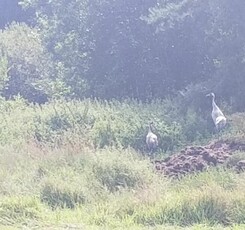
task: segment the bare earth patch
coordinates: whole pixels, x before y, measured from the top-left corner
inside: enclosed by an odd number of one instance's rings
[[[220,165],[225,163],[227,159],[231,157],[235,151],[245,151],[245,143],[239,143],[228,141],[219,140],[208,145],[204,146],[195,146],[187,147],[179,152],[163,160],[156,160],[154,163],[156,170],[163,174],[173,178],[178,178],[183,175],[194,172],[203,171],[209,168],[207,167]],[[234,166],[237,171],[245,170],[245,161],[241,160]]]

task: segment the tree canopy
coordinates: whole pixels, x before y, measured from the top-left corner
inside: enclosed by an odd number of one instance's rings
[[[245,27],[243,22],[245,5],[242,0],[228,1],[210,0],[206,1],[196,0],[177,0],[145,1],[117,0],[72,0],[68,2],[64,0],[47,1],[39,0],[21,0],[20,4],[24,10],[35,13],[35,17],[30,16],[27,21],[32,21],[33,28],[30,28],[30,34],[37,31],[43,51],[42,56],[37,56],[40,63],[47,63],[39,74],[38,81],[35,74],[29,74],[22,78],[26,84],[27,79],[34,88],[42,91],[47,97],[64,96],[72,98],[96,97],[109,99],[136,98],[144,101],[174,95],[181,95],[187,98],[188,95],[196,96],[212,91],[217,93],[237,110],[244,110],[245,103],[242,99],[245,95],[244,89],[245,83],[244,55],[245,33]],[[10,39],[7,45],[0,44],[4,54],[8,54],[8,66],[12,63],[10,47],[25,46],[15,41]],[[10,28],[1,32],[0,36],[7,38],[11,32]],[[28,59],[29,54],[23,53],[23,59]],[[35,66],[36,70],[40,71],[40,67]],[[29,72],[33,67],[27,66]],[[29,99],[31,94],[24,95]],[[15,25],[14,29],[19,30]]]

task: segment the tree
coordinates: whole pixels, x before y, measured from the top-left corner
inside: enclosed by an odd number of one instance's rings
[[[85,75],[89,67],[90,52],[93,48],[93,41],[90,36],[90,30],[88,26],[88,16],[89,0],[79,0],[81,1],[73,0],[68,2],[65,0],[47,1],[39,0],[25,0],[20,3],[24,9],[34,9],[37,16],[35,20],[36,21],[36,25],[40,32],[42,40],[44,43],[46,48],[52,56],[55,70],[58,74],[53,80],[59,82],[62,86],[62,87],[70,97],[82,97],[88,88],[86,81]]]
[[[67,96],[80,98],[89,96],[105,98],[118,98],[131,97],[143,100],[165,97],[170,94],[174,95],[184,89],[193,90],[193,97],[200,89],[204,89],[199,93],[200,99],[206,91],[214,91],[227,100],[234,97],[239,100],[240,95],[245,95],[242,86],[244,82],[244,39],[243,12],[244,6],[242,0],[236,0],[232,2],[226,0],[222,1],[180,0],[144,1],[118,0],[72,0],[68,2],[64,0],[47,1],[37,0],[22,0],[22,7],[34,9],[37,16],[36,21],[42,40],[46,48],[51,53],[54,72],[52,80],[53,84],[52,89],[56,84],[61,91],[65,90]],[[244,102],[239,101],[236,108],[241,110],[244,106]],[[232,85],[230,75],[235,76]]]
[[[4,30],[0,32],[0,48],[1,52],[0,57],[1,62],[3,65],[1,69],[5,71],[1,77],[5,78],[4,79],[4,85],[1,90],[1,94],[7,98],[9,98],[15,95],[19,94],[30,101],[40,102],[41,103],[47,100],[47,97],[44,91],[40,91],[35,87],[35,83],[42,79],[48,78],[49,74],[50,74],[49,67],[51,63],[48,57],[45,52],[45,50],[41,43],[41,40],[38,33],[36,29],[30,27],[23,23],[13,23]]]
[[[187,84],[195,82],[206,87],[207,91],[214,91],[227,100],[235,100],[234,110],[243,110],[245,106],[243,98],[245,95],[244,87],[245,83],[244,73],[245,75],[244,62],[245,28],[243,24],[245,6],[242,0],[238,0],[231,2],[227,0],[223,1],[200,1],[183,0],[176,3],[172,1],[163,1],[161,5],[158,5],[150,9],[148,16],[144,18],[148,24],[155,26],[156,30],[168,37],[167,33],[174,30],[177,37],[184,34],[185,38],[182,43],[178,38],[177,43],[182,45],[178,47],[178,56],[181,60],[181,62],[186,64],[183,59],[190,60],[190,65],[184,65],[192,72],[183,71],[184,75],[189,76],[190,82],[184,82],[183,86]],[[194,72],[196,65],[195,59],[202,64]],[[190,55],[186,54],[185,50],[188,46]],[[197,81],[194,81],[194,76],[197,76]],[[193,55],[193,59],[189,58]],[[195,88],[200,90],[200,87]]]
[[[215,70],[213,76],[214,84],[213,89],[229,102],[233,107],[235,111],[244,111],[245,106],[245,102],[243,99],[245,96],[244,85],[245,87],[245,77],[244,79],[245,71],[244,53],[245,41],[245,28],[243,22],[245,18],[244,12],[245,8],[244,2],[240,0],[236,0],[231,3],[230,1],[226,0],[221,3],[218,1],[210,1],[210,10],[212,13],[212,20],[210,20],[209,29],[207,33],[208,41],[210,46],[209,53],[214,60]]]

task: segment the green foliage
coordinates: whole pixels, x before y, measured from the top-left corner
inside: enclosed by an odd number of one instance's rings
[[[188,74],[186,70],[183,70],[188,77],[188,83],[183,89],[190,85],[196,84],[203,87],[202,91],[213,91],[228,101],[235,111],[244,111],[244,100],[242,100],[244,93],[242,86],[244,83],[244,44],[243,39],[245,32],[242,22],[243,14],[241,10],[244,7],[242,1],[237,0],[235,5],[231,5],[229,1],[223,1],[221,5],[219,1],[195,1],[183,0],[178,2],[166,1],[161,2],[150,8],[147,16],[143,16],[142,19],[156,28],[156,31],[166,37],[165,44],[172,45],[174,53],[178,53],[176,49],[181,50],[181,64],[185,66],[192,62],[191,68],[192,72]],[[199,67],[195,77],[195,69],[198,65],[195,61],[190,58],[191,53],[192,57],[195,49],[199,51],[193,55],[199,59],[205,68]],[[229,81],[231,76],[233,76],[233,82]],[[192,93],[192,97],[195,98],[196,93]],[[174,78],[177,79],[179,75],[175,75]],[[203,104],[199,102],[199,108]],[[180,82],[183,82],[183,76]],[[188,63],[184,62],[188,59]],[[192,38],[190,43],[190,36]]]
[[[190,106],[189,100],[199,114],[206,114],[207,106],[202,98],[202,93],[213,91],[229,104],[233,110],[243,111],[244,107],[244,63],[244,43],[243,38],[245,34],[243,23],[243,1],[239,0],[234,4],[227,0],[223,1],[197,1],[183,0],[175,2],[166,0],[157,3],[146,0],[143,5],[140,1],[96,1],[90,2],[86,0],[72,1],[68,4],[63,0],[53,1],[44,6],[41,0],[23,0],[20,4],[26,9],[30,9],[36,12],[35,23],[39,30],[41,40],[52,57],[51,68],[53,72],[52,77],[47,76],[39,82],[39,87],[49,95],[56,98],[62,96],[71,98],[96,97],[108,99],[137,98],[143,101],[166,97],[187,90],[188,98],[181,106],[183,110]],[[108,143],[115,141],[113,136],[107,136],[102,142]],[[192,139],[195,134],[188,130],[187,137]],[[110,129],[110,123],[105,126]],[[194,91],[189,88],[196,87]],[[231,75],[234,80],[230,81]]]
[[[88,87],[84,76],[86,71],[88,70],[91,50],[94,49],[94,42],[90,34],[90,26],[88,25],[89,5],[89,0],[81,0],[77,1],[73,0],[68,3],[63,0],[53,1],[48,4],[48,7],[43,7],[43,1],[24,1],[19,2],[23,7],[31,9],[36,12],[36,18],[34,19],[41,33],[42,40],[46,47],[53,56],[53,61],[52,68],[55,73],[50,82],[49,78],[45,79],[42,82],[41,87],[49,90],[51,96],[60,96],[60,95],[72,97],[83,97]]]
[[[185,136],[188,141],[192,142],[196,140],[200,140],[204,137],[206,137],[206,138],[210,136],[210,132],[207,126],[207,120],[200,115],[198,113],[191,109],[188,109],[185,119],[184,128],[183,126]]]
[[[3,53],[0,55],[3,62],[5,57],[5,77],[3,76],[7,84],[4,88],[2,86],[1,94],[8,98],[20,94],[25,98],[31,101],[40,102],[45,101],[45,92],[37,90],[34,86],[40,79],[47,78],[50,73],[50,61],[46,52],[43,46],[39,35],[37,29],[30,27],[23,23],[12,23],[4,30],[0,32],[0,49]]]
[[[188,226],[196,224],[201,224],[210,226],[223,225],[228,225],[237,222],[242,223],[241,215],[243,212],[244,199],[240,193],[242,191],[240,187],[241,180],[238,185],[229,190],[223,188],[217,183],[215,184],[211,181],[207,180],[207,183],[204,183],[202,187],[198,187],[198,180],[194,179],[192,182],[190,177],[191,183],[186,184],[180,180],[180,182],[183,186],[181,190],[178,190],[179,183],[175,181],[172,186],[160,184],[162,183],[152,185],[149,190],[145,189],[136,191],[133,196],[128,194],[120,195],[120,197],[115,197],[103,206],[98,206],[95,212],[90,213],[90,220],[97,224],[102,225],[111,223],[112,215],[115,215],[115,219],[129,223],[133,220],[134,223],[146,226],[156,226],[170,224],[176,226]],[[234,176],[232,172],[222,172],[219,173],[224,177],[225,175]],[[237,183],[240,179],[238,177],[234,179],[234,185],[237,185]],[[224,180],[224,187],[229,187],[229,186]],[[237,207],[237,200],[241,202]],[[199,177],[202,178],[202,172]]]
[[[168,1],[163,1],[156,4],[150,0],[142,4],[136,1],[95,1],[91,4],[88,0],[71,1],[68,5],[62,0],[54,1],[44,6],[41,0],[24,0],[20,2],[24,9],[32,9],[36,14],[35,22],[38,29],[38,38],[49,52],[48,59],[45,51],[38,60],[45,60],[49,70],[45,70],[44,77],[34,84],[36,88],[55,98],[63,96],[71,98],[77,97],[81,98],[90,96],[108,99],[137,98],[145,101],[177,94],[177,92],[190,91],[189,86],[197,87],[195,91],[189,92],[189,99],[181,105],[182,109],[189,107],[188,102],[192,96],[192,103],[199,113],[207,110],[204,101],[201,97],[202,93],[214,91],[235,110],[243,111],[244,106],[243,102],[244,68],[244,59],[243,44],[244,28],[241,20],[244,16],[242,12],[243,2],[239,0],[233,5],[228,1],[223,1],[221,7],[219,1],[196,1],[184,0],[176,2]],[[108,136],[103,142],[114,141],[113,137]],[[39,54],[39,46],[32,46],[33,50]],[[30,38],[33,32],[23,28]],[[188,139],[195,135],[188,132]],[[230,82],[230,76],[233,76],[234,81]],[[12,47],[10,39],[7,44]],[[110,130],[110,123],[106,127]],[[10,34],[9,28],[5,30]]]
[[[72,141],[73,136],[76,135],[81,139],[97,147],[102,148],[106,146],[131,147],[144,152],[146,149],[145,139],[148,129],[148,125],[150,121],[154,122],[156,128],[155,132],[159,139],[159,151],[169,152],[175,150],[192,141],[200,141],[200,139],[209,137],[209,132],[206,125],[207,121],[200,117],[193,111],[188,113],[185,117],[181,117],[181,112],[177,109],[170,109],[177,105],[174,101],[165,100],[153,102],[149,104],[144,103],[140,103],[130,100],[122,102],[114,101],[105,101],[105,102],[93,100],[75,101],[56,100],[46,104],[41,107],[33,105],[27,105],[23,99],[16,97],[14,101],[3,101],[0,107],[1,113],[0,119],[1,121],[0,129],[1,143],[5,144],[24,141],[26,138],[31,139],[35,139],[40,143],[62,144],[62,139],[68,139]]]
[[[234,135],[236,133],[241,135],[242,137],[245,133],[245,128],[244,113],[234,113],[230,118],[231,127],[233,131]]]
[[[54,69],[60,68],[60,77],[54,76],[54,82],[58,79],[63,88],[67,92],[66,96],[77,97],[91,96],[109,99],[114,98],[137,98],[143,100],[164,97],[178,89],[181,89],[192,81],[199,82],[198,76],[203,67],[205,49],[200,49],[203,40],[190,40],[189,31],[184,29],[177,29],[176,33],[184,33],[185,39],[177,48],[176,34],[171,33],[162,40],[163,36],[155,32],[155,29],[148,25],[142,20],[146,11],[154,6],[154,2],[148,0],[143,4],[139,1],[95,1],[91,3],[86,0],[72,1],[67,5],[63,0],[51,2],[47,7],[43,7],[42,1],[26,0],[20,2],[24,8],[32,8],[36,13],[36,23],[40,31],[44,44],[54,58]],[[184,2],[176,6],[183,11],[184,18],[191,15],[192,9],[191,1],[183,1],[188,3],[188,8]],[[165,11],[168,16],[173,10],[173,16],[175,16],[173,4]],[[187,56],[180,61],[176,61],[179,56],[183,57],[183,54]],[[197,26],[199,32],[204,29]],[[188,29],[194,27],[188,24]],[[177,49],[171,49],[175,44]],[[188,49],[183,48],[188,44]],[[189,9],[187,14],[184,10]],[[51,82],[52,87],[56,85]]]

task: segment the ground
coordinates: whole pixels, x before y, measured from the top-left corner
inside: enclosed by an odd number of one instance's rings
[[[187,147],[179,152],[163,160],[157,160],[154,162],[156,170],[170,177],[179,178],[180,176],[199,171],[203,171],[210,167],[220,165],[226,163],[231,156],[238,151],[245,151],[245,144],[226,140],[219,140],[209,144],[205,146],[195,146]],[[241,160],[235,163],[232,167],[238,172],[239,172],[245,169],[245,160]]]

